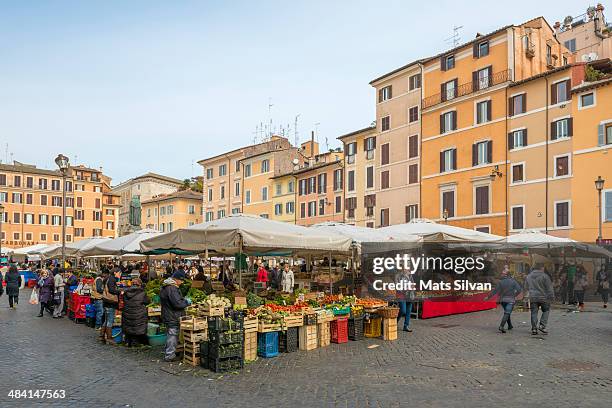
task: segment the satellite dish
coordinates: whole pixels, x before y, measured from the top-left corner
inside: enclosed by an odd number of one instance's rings
[[[563,24],[567,26],[571,25],[572,21],[573,21],[573,17],[568,15],[568,16],[565,17],[563,21],[565,23]]]
[[[294,165],[298,165],[299,164],[299,160],[296,158],[295,157],[292,161],[292,162]]]

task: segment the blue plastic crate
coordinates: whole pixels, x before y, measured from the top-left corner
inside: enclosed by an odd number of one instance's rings
[[[258,354],[260,357],[269,358],[278,356],[279,352],[279,332],[270,332],[266,333],[258,333]]]
[[[95,319],[96,314],[95,305],[93,304],[88,304],[86,306],[85,304],[85,309],[86,319],[87,317],[91,318],[94,317]]]

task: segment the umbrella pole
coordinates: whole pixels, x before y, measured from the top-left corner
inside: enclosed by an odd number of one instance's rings
[[[332,268],[331,263],[332,265],[331,258],[332,255],[330,251],[328,261],[329,270],[330,282],[330,295],[333,295],[333,285],[332,272]]]
[[[242,249],[243,244],[242,242],[242,238],[240,235],[239,242],[239,255],[238,259],[239,265],[239,287],[242,291],[242,261],[241,263],[242,257],[242,253],[243,247]]]

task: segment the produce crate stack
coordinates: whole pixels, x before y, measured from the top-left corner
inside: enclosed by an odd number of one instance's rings
[[[348,342],[348,318],[339,318],[330,324],[331,334],[331,342],[340,344]]]
[[[397,318],[383,318],[383,340],[398,340],[398,333]]]
[[[188,316],[184,316],[180,322],[180,329],[183,340],[182,346],[183,350],[183,362],[195,366],[200,365],[200,342],[208,340],[208,323],[206,318]]]
[[[319,347],[325,347],[330,345],[331,341],[330,327],[330,323],[331,322],[327,321],[326,322],[320,323],[317,324],[318,346]]]
[[[370,318],[366,317],[364,327],[364,333],[365,337],[370,338],[376,338],[381,336],[382,328],[382,318],[378,316],[371,316]]]
[[[207,342],[202,342],[200,350],[201,358],[201,365],[215,372],[222,372],[238,370],[243,368],[244,364],[244,335],[243,320],[237,321],[229,318],[215,317],[208,318],[208,329],[209,333]]]
[[[318,341],[317,334],[317,325],[311,325],[309,326],[303,326],[299,327],[299,349],[309,351],[317,348]]]
[[[280,332],[279,341],[279,351],[284,353],[295,352],[298,350],[298,327],[290,327],[285,331]]]
[[[277,331],[272,332],[258,333],[258,340],[257,355],[266,358],[270,358],[278,356],[279,352],[279,332]]]
[[[243,323],[244,335],[244,361],[252,361],[256,359],[257,355],[257,337],[258,321],[257,317],[251,318],[246,317]]]
[[[362,316],[349,318],[348,323],[348,339],[352,341],[356,341],[364,339],[364,315],[360,315]]]

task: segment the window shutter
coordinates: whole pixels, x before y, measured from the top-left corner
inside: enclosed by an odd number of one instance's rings
[[[573,118],[569,117],[571,118],[568,118],[568,133],[570,137],[573,136]]]
[[[444,124],[444,116],[442,113],[440,116],[440,134],[441,134],[445,133]]]
[[[441,56],[443,57],[440,57],[440,67],[441,71],[446,71],[445,56]]]
[[[487,72],[488,86],[492,86],[493,84],[492,66],[488,66],[490,67],[487,67]]]
[[[509,133],[508,134],[508,143],[507,141],[508,146],[508,150],[512,150],[514,148],[513,141],[513,133],[511,132]]]
[[[523,132],[523,145],[526,146],[528,145],[528,138],[527,133],[528,133],[527,129],[524,129]]]
[[[473,45],[473,58],[479,58],[479,46],[478,42],[475,42]]]
[[[344,144],[344,155],[347,156],[348,156],[348,144]]]
[[[368,139],[370,138],[365,138],[367,139],[364,139],[363,147],[364,149],[362,150],[367,151],[368,149],[367,150],[368,143]]]
[[[557,103],[557,88],[556,84],[552,84],[551,87],[551,104],[553,105]]]
[[[444,151],[441,151],[440,154],[440,173],[444,172]]]
[[[458,95],[458,79],[454,79],[453,81],[454,85],[454,97],[456,98]]]
[[[521,96],[522,100],[522,104],[523,112],[527,112],[526,94],[527,93],[523,93]]]
[[[383,96],[383,89],[379,89],[378,94],[378,101],[379,103],[382,102]]]
[[[388,98],[391,99],[392,97],[392,87],[390,84],[388,87],[389,93]]]
[[[472,147],[472,166],[476,166],[477,164],[477,144],[473,144]]]
[[[601,146],[605,144],[605,125],[601,124],[598,127],[598,146]]]
[[[445,102],[447,98],[446,92],[446,88],[445,83],[441,83],[443,84],[440,84],[441,102]]]
[[[487,161],[488,163],[492,163],[492,145],[493,141],[491,140],[487,142]]]
[[[452,114],[452,129],[455,130],[457,129],[457,111],[453,111]]]
[[[472,74],[472,91],[475,92],[478,90],[478,71],[473,71]]]
[[[569,101],[571,98],[571,80],[566,80],[566,88],[565,86],[566,92],[566,101]]]
[[[333,176],[333,189],[335,190],[337,189],[338,181],[338,172],[336,171],[334,171]]]
[[[452,152],[452,169],[455,170],[457,169],[457,149],[453,149]]]
[[[513,98],[511,97],[509,98],[508,99],[508,114],[509,116],[513,116],[514,114],[514,109]]]
[[[492,119],[492,101],[490,100],[486,102],[487,104],[487,121],[491,121]]]
[[[375,150],[376,146],[376,137],[372,137],[371,140],[372,138],[372,146]]]
[[[556,140],[557,136],[556,131],[556,122],[551,122],[550,125],[550,134],[551,140]]]

